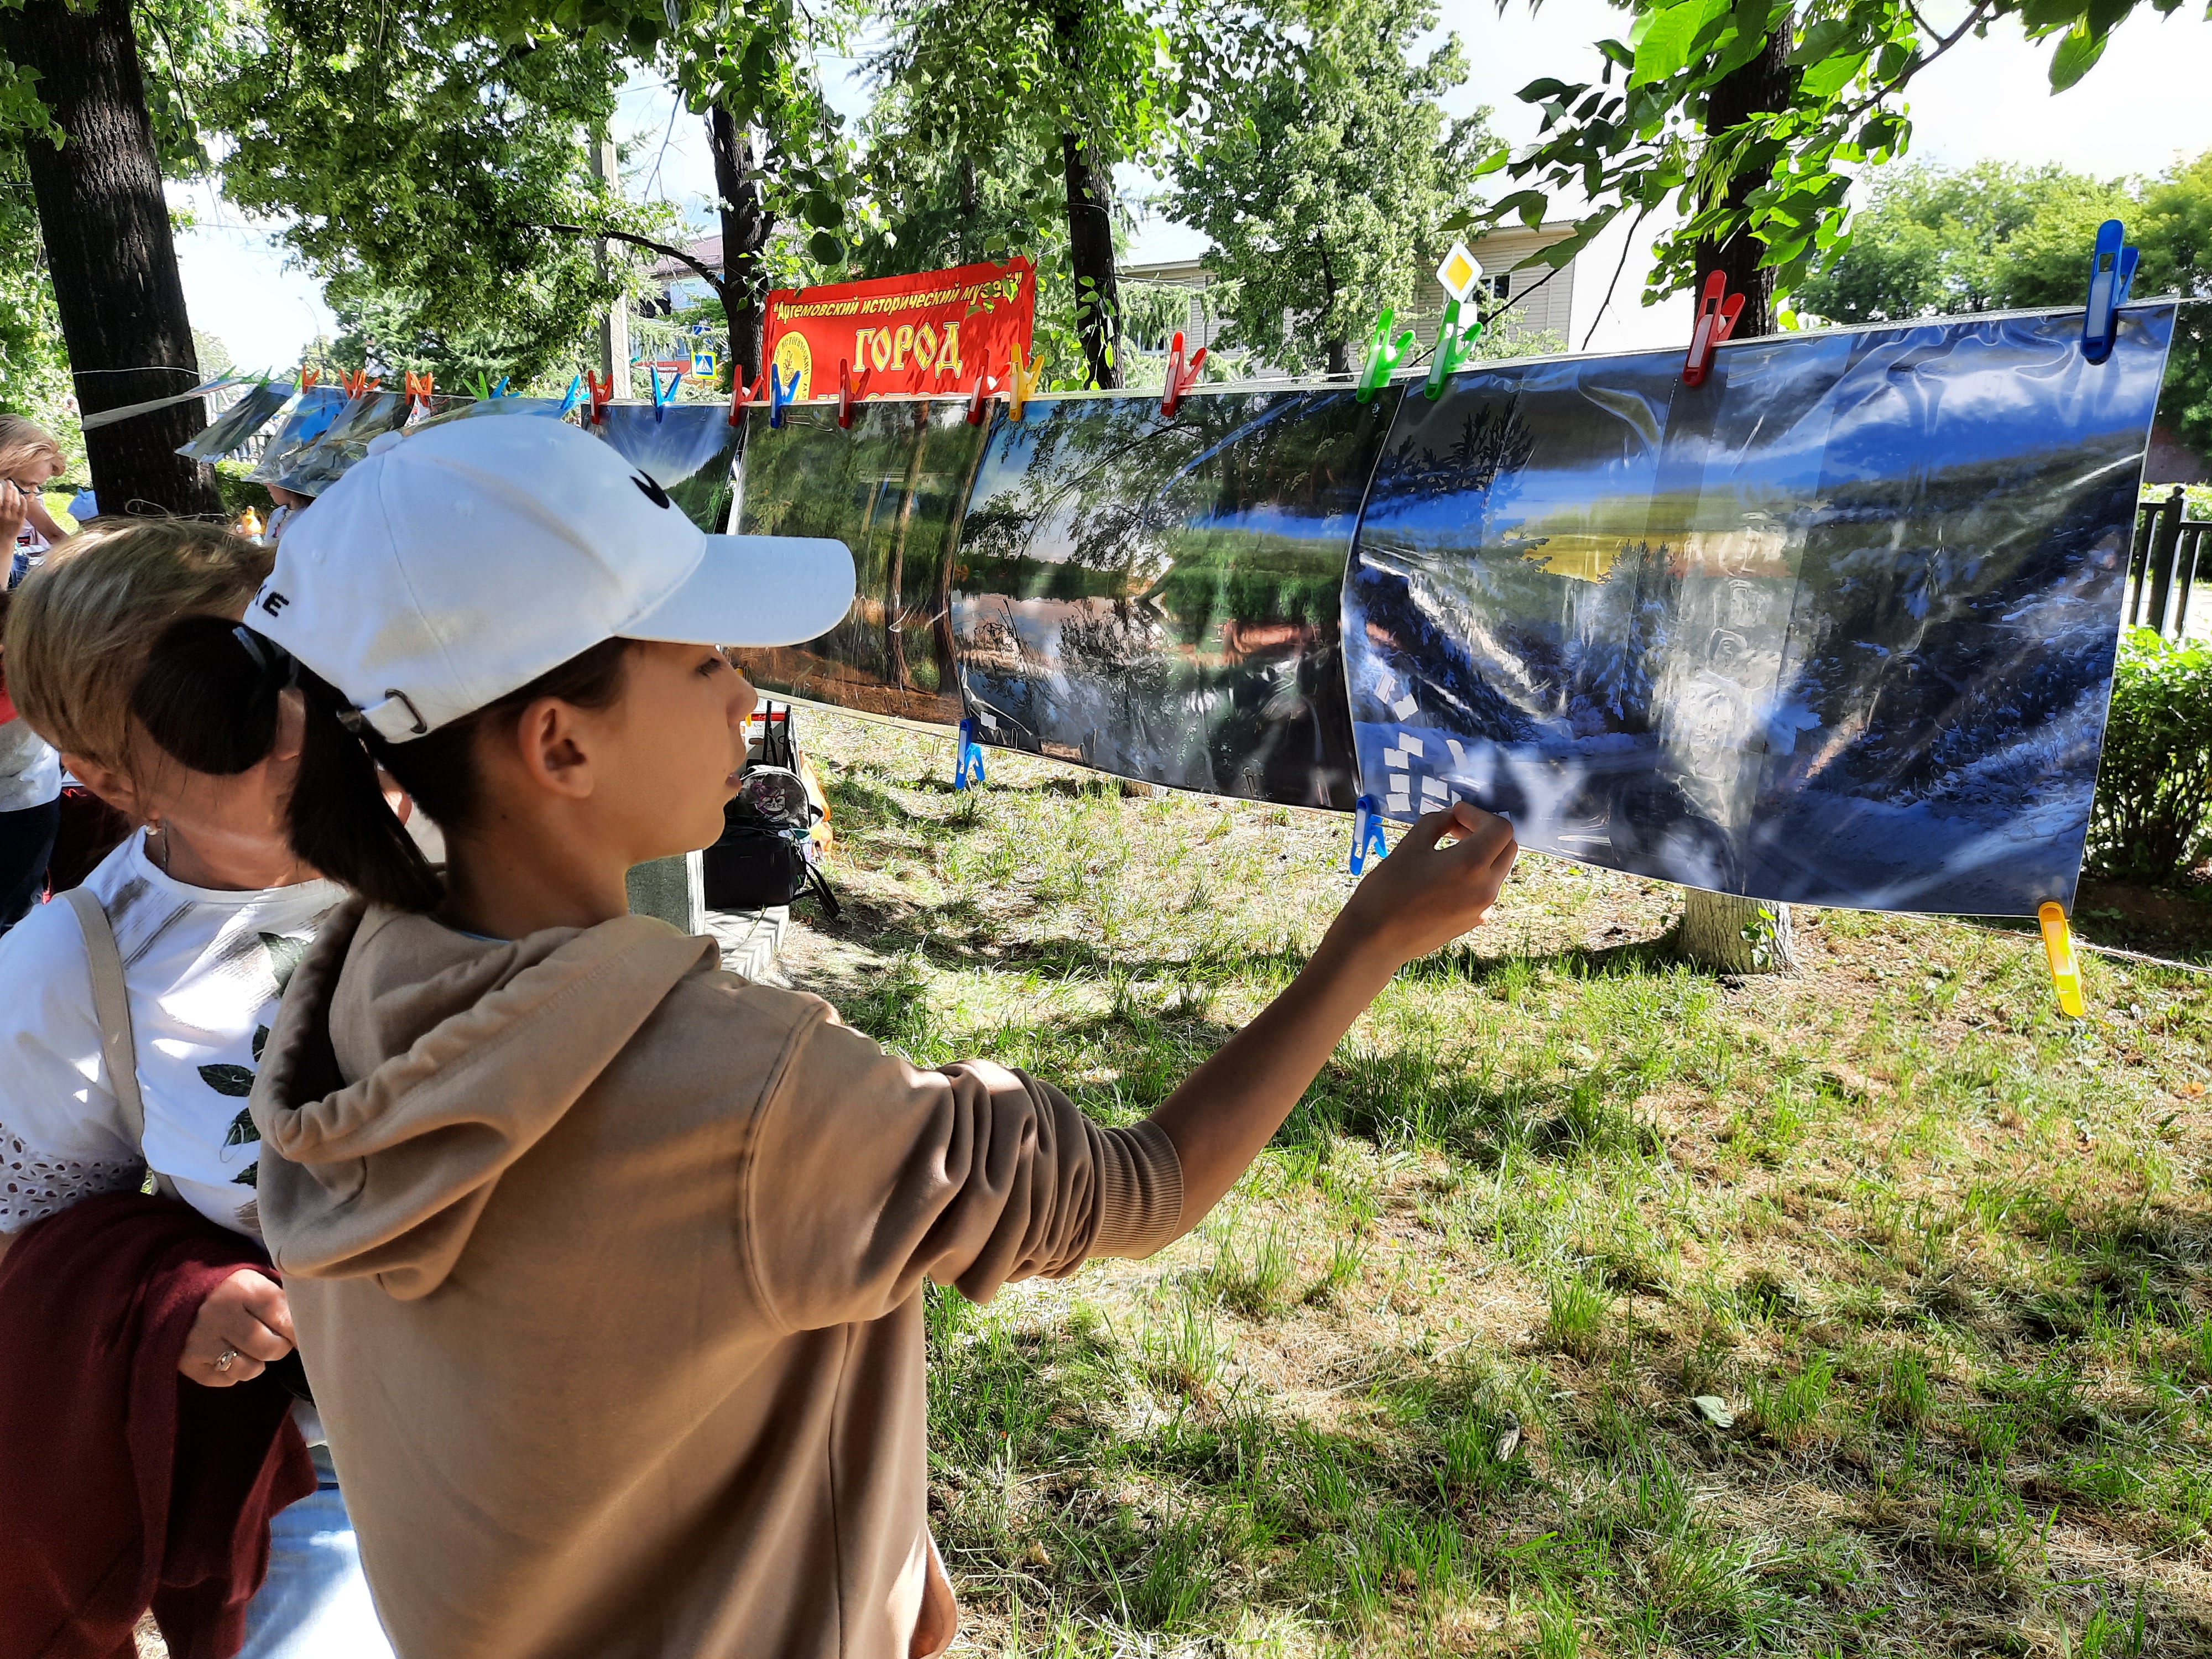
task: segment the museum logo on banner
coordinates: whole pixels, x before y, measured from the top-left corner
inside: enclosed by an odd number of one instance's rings
[[[795,398],[836,395],[838,363],[848,362],[856,381],[865,374],[868,393],[951,394],[968,391],[980,373],[1003,379],[1016,348],[1029,355],[1034,327],[1036,279],[1032,263],[1018,255],[1002,264],[985,263],[901,276],[773,291],[768,297],[763,342],[769,359],[787,385],[796,376]]]

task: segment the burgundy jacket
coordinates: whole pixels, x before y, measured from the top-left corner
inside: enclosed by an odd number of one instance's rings
[[[0,1659],[131,1659],[135,1626],[150,1605],[175,1659],[228,1659],[242,1645],[245,1608],[268,1571],[270,1516],[315,1488],[315,1471],[289,1414],[291,1395],[270,1376],[217,1389],[186,1381],[175,1369],[202,1300],[240,1266],[271,1271],[255,1242],[215,1225],[181,1202],[129,1193],[88,1199],[23,1231],[0,1261]]]

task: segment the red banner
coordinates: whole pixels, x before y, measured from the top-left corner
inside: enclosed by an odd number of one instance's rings
[[[988,263],[896,277],[774,291],[768,296],[763,337],[767,357],[786,385],[797,374],[796,398],[837,396],[839,362],[850,362],[856,384],[867,373],[866,392],[955,394],[970,390],[979,372],[1004,380],[1016,345],[1027,356],[1031,348],[1036,298],[1035,271],[1030,261],[1018,256],[1003,264]]]

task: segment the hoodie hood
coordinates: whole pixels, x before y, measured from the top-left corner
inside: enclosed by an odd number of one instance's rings
[[[289,987],[253,1087],[249,1109],[264,1142],[257,1193],[264,1234],[276,1265],[285,1273],[318,1279],[370,1279],[401,1301],[428,1296],[451,1273],[500,1176],[557,1123],[684,978],[718,967],[718,946],[648,917],[623,916],[586,929],[549,929],[514,941],[476,940],[426,916],[365,907],[356,899],[331,915]]]

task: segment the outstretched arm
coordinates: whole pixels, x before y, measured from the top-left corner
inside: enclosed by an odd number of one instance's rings
[[[1461,804],[1419,820],[1393,852],[1363,880],[1294,982],[1176,1089],[1151,1118],[1172,1140],[1182,1169],[1182,1229],[1190,1229],[1226,1193],[1278,1129],[1353,1022],[1406,962],[1438,948],[1481,922],[1510,871],[1518,848],[1507,821]]]

